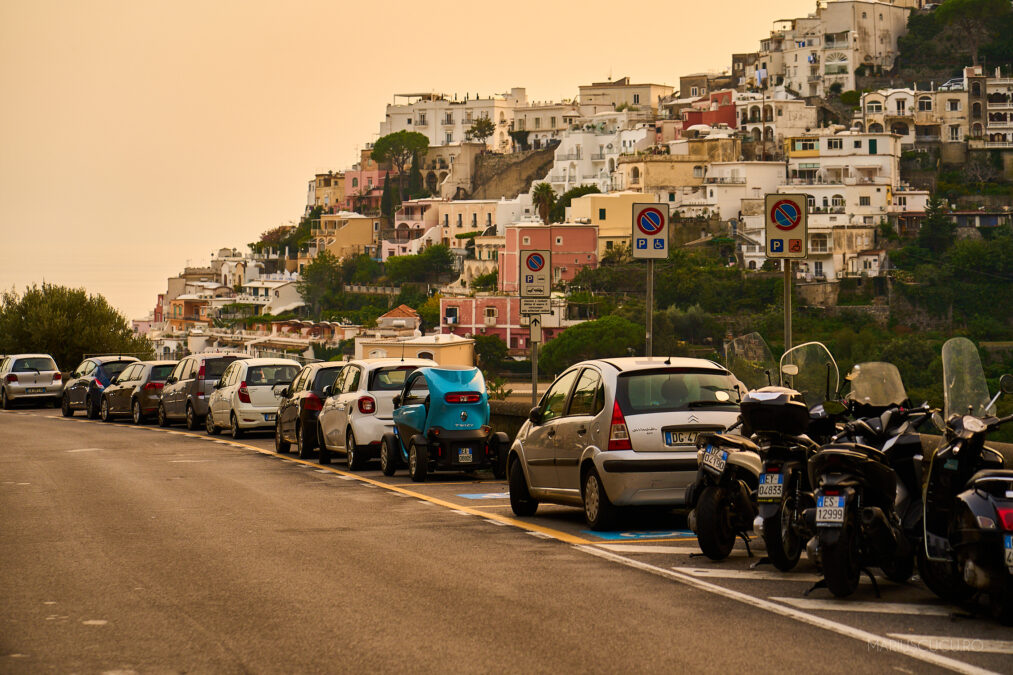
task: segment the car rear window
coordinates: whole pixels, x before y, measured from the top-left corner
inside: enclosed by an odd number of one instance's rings
[[[175,366],[172,364],[167,365],[157,365],[152,367],[150,377],[151,381],[165,381]]]
[[[624,414],[640,414],[684,410],[709,407],[727,407],[736,408],[739,396],[734,377],[723,371],[704,369],[670,368],[661,368],[621,373],[618,378],[617,399]]]
[[[12,368],[12,372],[57,371],[56,363],[50,357],[29,357],[15,360]]]
[[[315,391],[320,391],[333,384],[337,376],[341,371],[341,366],[326,368],[320,369],[317,373],[311,389]]]
[[[245,380],[248,386],[273,386],[279,384],[287,384],[291,382],[299,372],[299,367],[291,365],[264,365],[260,366],[253,366],[248,369]]]
[[[204,364],[205,374],[203,379],[212,380],[218,380],[228,366],[239,357],[220,357],[205,359]]]
[[[131,365],[137,361],[119,361],[117,362],[108,362],[101,365],[101,366],[105,373],[111,377],[118,375]]]
[[[399,391],[401,390],[408,375],[412,372],[416,370],[419,366],[406,365],[402,366],[397,366],[377,368],[370,376],[368,390],[373,391]]]

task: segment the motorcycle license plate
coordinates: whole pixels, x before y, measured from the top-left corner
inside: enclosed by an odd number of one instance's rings
[[[668,446],[673,446],[694,445],[696,441],[697,432],[664,431],[665,444]]]
[[[1013,535],[1008,534],[1004,536],[1004,543],[1005,563],[1009,570],[1013,573]]]
[[[762,475],[762,479],[758,485],[758,490],[757,497],[759,501],[780,501],[783,493],[783,484],[784,478],[783,474],[766,473]]]
[[[824,496],[822,495],[817,497],[817,507],[816,522],[817,526],[823,526],[838,527],[843,526],[845,510],[845,500],[843,496]]]
[[[702,462],[704,466],[720,475],[725,469],[728,453],[713,446],[709,446],[703,455]]]
[[[460,448],[458,451],[458,463],[473,463],[473,455],[472,450],[469,446],[468,448]]]
[[[27,388],[26,393],[30,395],[33,394],[42,394],[46,393],[46,389],[43,387],[38,387],[36,388]]]

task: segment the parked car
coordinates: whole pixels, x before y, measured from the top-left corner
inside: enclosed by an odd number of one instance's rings
[[[359,470],[371,459],[379,457],[380,442],[384,434],[394,430],[393,411],[393,399],[401,390],[408,375],[419,368],[437,366],[434,361],[427,359],[369,359],[352,361],[345,366],[327,393],[328,396],[318,417],[317,440],[320,449],[319,460],[321,464],[330,463],[332,451],[345,452],[348,469]]]
[[[165,381],[177,363],[176,361],[146,361],[132,364],[112,380],[102,393],[99,405],[99,415],[102,420],[108,422],[119,416],[130,415],[135,424],[142,424],[146,418],[157,411]]]
[[[407,463],[411,480],[418,482],[425,481],[429,473],[437,469],[463,471],[491,468],[498,479],[505,471],[506,453],[509,441],[505,433],[494,433],[489,425],[489,404],[484,378],[480,370],[468,367],[423,367],[409,375],[400,394],[393,399],[395,431],[384,434],[381,445],[381,469],[385,475],[393,475],[398,464]]]
[[[188,356],[179,361],[165,382],[157,411],[158,426],[165,427],[176,421],[183,421],[187,429],[194,431],[198,430],[204,422],[208,411],[208,399],[214,390],[213,386],[220,378],[230,364],[237,360],[249,358],[246,354],[236,353],[205,353]]]
[[[555,380],[520,429],[507,457],[511,505],[517,516],[533,516],[540,501],[583,507],[588,524],[594,529],[609,529],[616,523],[619,507],[630,505],[675,506],[685,504],[687,490],[696,478],[698,464],[695,443],[698,432],[725,430],[738,420],[740,399],[747,389],[727,370],[714,362],[699,359],[633,357],[585,361],[572,366]]]
[[[321,362],[307,365],[300,371],[290,385],[282,390],[282,397],[278,410],[278,416],[275,426],[275,450],[280,453],[287,453],[294,442],[300,458],[307,458],[318,444],[317,433],[317,422],[318,416],[323,407],[326,396],[325,392],[333,383],[344,367],[345,363],[335,362]]]
[[[220,379],[216,382],[208,402],[206,428],[212,436],[227,424],[234,438],[241,438],[246,431],[275,427],[282,390],[291,383],[300,369],[300,364],[294,360],[270,358],[249,358],[235,361],[226,368]]]
[[[61,400],[62,415],[69,418],[78,410],[84,410],[88,419],[97,419],[99,415],[100,398],[106,387],[110,385],[112,378],[123,372],[131,364],[139,361],[132,356],[109,355],[85,358],[69,376],[65,384]]]
[[[62,375],[52,357],[47,354],[19,354],[0,357],[0,404],[4,410],[9,409],[16,403],[23,402],[60,404],[63,388]]]

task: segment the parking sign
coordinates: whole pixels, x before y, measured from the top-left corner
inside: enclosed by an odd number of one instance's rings
[[[521,250],[519,275],[521,298],[549,298],[551,290],[551,256],[549,250]]]
[[[668,257],[669,229],[667,205],[654,203],[638,203],[633,205],[632,234],[632,253],[634,258],[647,259],[663,259]]]
[[[771,258],[781,258],[802,259],[807,257],[807,194],[768,194],[765,199],[766,245],[766,257]]]

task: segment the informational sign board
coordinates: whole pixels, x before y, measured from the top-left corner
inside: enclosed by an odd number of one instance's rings
[[[767,194],[765,200],[765,225],[766,257],[773,258],[805,259],[808,253],[807,218],[808,199],[806,194]]]
[[[529,340],[533,343],[538,343],[542,342],[542,337],[540,320],[536,317],[531,319],[529,326],[530,331]]]
[[[520,250],[520,264],[519,277],[521,298],[549,298],[551,291],[551,263],[550,250]]]
[[[664,259],[668,257],[669,251],[669,211],[667,205],[654,203],[634,203],[633,208],[632,231],[632,254],[634,258],[643,259]]]
[[[520,303],[520,312],[522,316],[527,316],[547,314],[551,313],[550,298],[521,298]]]

